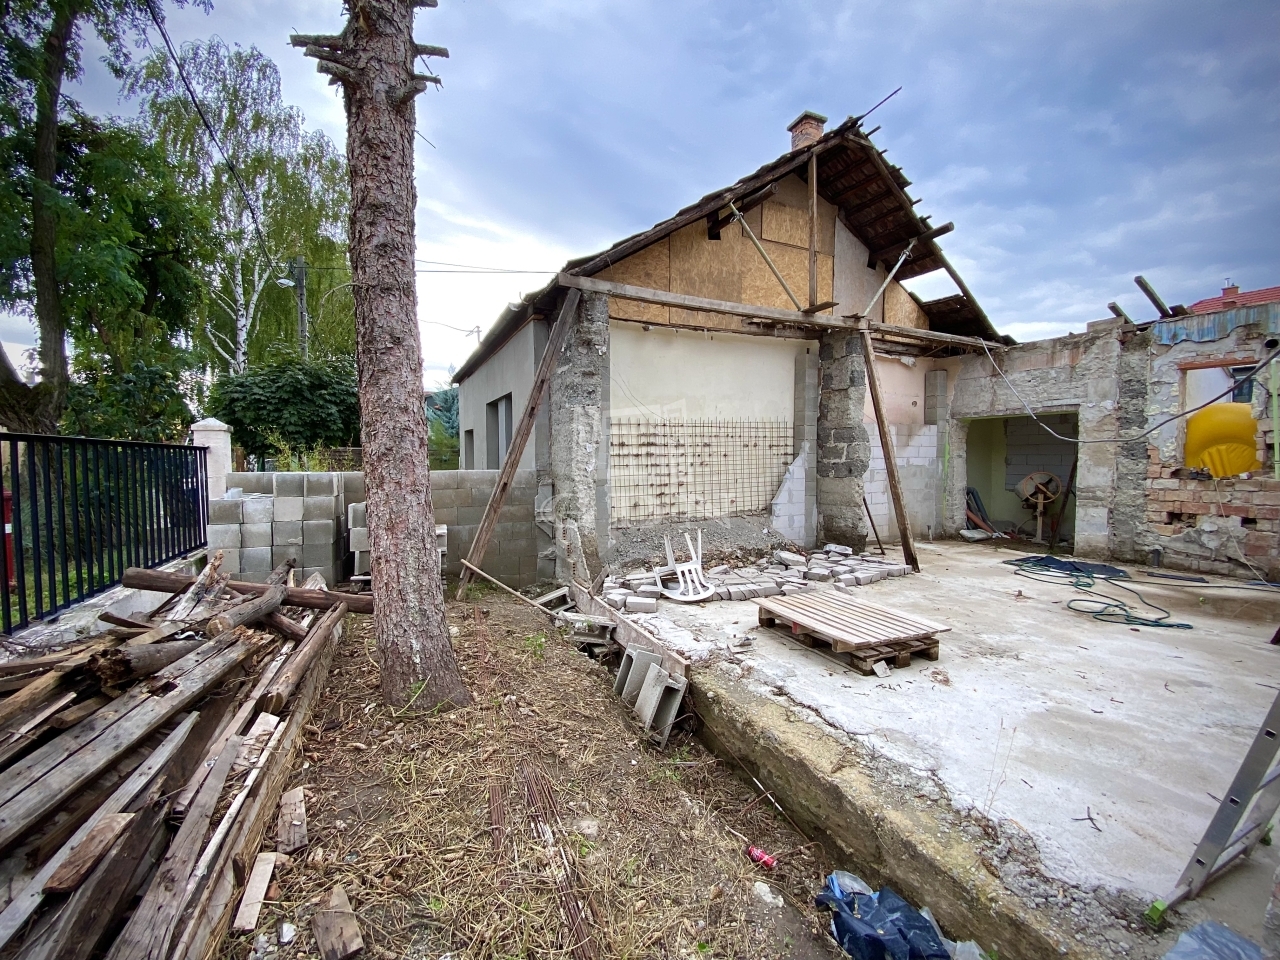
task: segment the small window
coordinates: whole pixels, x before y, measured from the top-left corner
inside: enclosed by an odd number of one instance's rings
[[[463,452],[463,469],[468,470],[475,470],[475,443],[474,430],[469,429],[464,431]]]
[[[1254,381],[1250,379],[1245,379],[1254,368],[1253,366],[1230,367],[1230,373],[1234,384],[1234,388],[1231,398],[1232,402],[1252,403]]]

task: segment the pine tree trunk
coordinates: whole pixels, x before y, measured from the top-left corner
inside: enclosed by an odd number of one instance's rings
[[[445,622],[428,463],[428,439],[414,271],[415,235],[414,137],[415,117],[412,84],[414,8],[409,0],[351,0],[349,21],[342,37],[342,81],[348,121],[347,151],[351,188],[350,253],[355,304],[361,424],[375,607],[375,625],[384,699],[398,706],[412,701],[416,711],[471,702],[459,673]]]

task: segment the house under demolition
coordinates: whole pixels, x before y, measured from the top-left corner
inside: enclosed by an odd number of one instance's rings
[[[1277,564],[1280,478],[1217,478],[1185,464],[1186,412],[1212,398],[1252,402],[1258,464],[1271,461],[1270,373],[1233,385],[1274,350],[1280,324],[1280,298],[1225,289],[1222,297],[1170,310],[1152,294],[1162,316],[1149,324],[1118,317],[1089,324],[1084,333],[1021,345],[999,335],[936,240],[948,231],[918,213],[903,171],[888,163],[855,117],[824,133],[825,119],[808,112],[791,124],[792,150],[756,172],[596,255],[571,262],[550,286],[509,307],[459,371],[463,470],[497,469],[505,458],[556,319],[568,310],[569,330],[519,465],[537,484],[534,521],[537,577],[567,576],[579,556],[593,570],[619,556],[619,546],[637,533],[686,521],[756,518],[796,543],[838,542],[861,550],[873,530],[886,541],[900,540],[890,474],[870,396],[865,342],[871,343],[884,432],[891,441],[903,510],[916,540],[953,536],[975,523],[998,532],[1049,524],[1078,555],[1144,561],[1185,569],[1271,578]],[[958,292],[924,302],[899,282],[939,270],[947,271]],[[1053,476],[1053,503],[1038,502],[1025,481],[1044,472]],[[533,580],[534,560],[498,573]]]

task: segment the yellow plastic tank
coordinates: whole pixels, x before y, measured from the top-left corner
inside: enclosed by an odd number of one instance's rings
[[[1259,469],[1261,464],[1257,457],[1256,440],[1257,425],[1251,414],[1251,405],[1247,403],[1216,403],[1193,414],[1187,420],[1184,457],[1186,466],[1207,468],[1214,477],[1233,476]]]

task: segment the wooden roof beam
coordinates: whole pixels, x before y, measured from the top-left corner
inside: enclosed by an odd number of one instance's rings
[[[873,267],[879,261],[893,261],[914,241],[922,245],[926,241],[930,241],[954,231],[954,222],[948,222],[939,226],[924,230],[920,236],[901,241],[885,248],[872,251],[868,258],[868,266]],[[918,218],[914,218],[916,222],[928,227]],[[931,254],[927,251],[923,251],[927,256]]]
[[[737,205],[740,213],[744,215],[751,210],[760,205],[777,192],[779,184],[776,180],[759,191],[749,196]],[[721,230],[737,218],[731,213],[719,217],[719,207],[707,215],[708,227],[708,240],[719,240]]]

